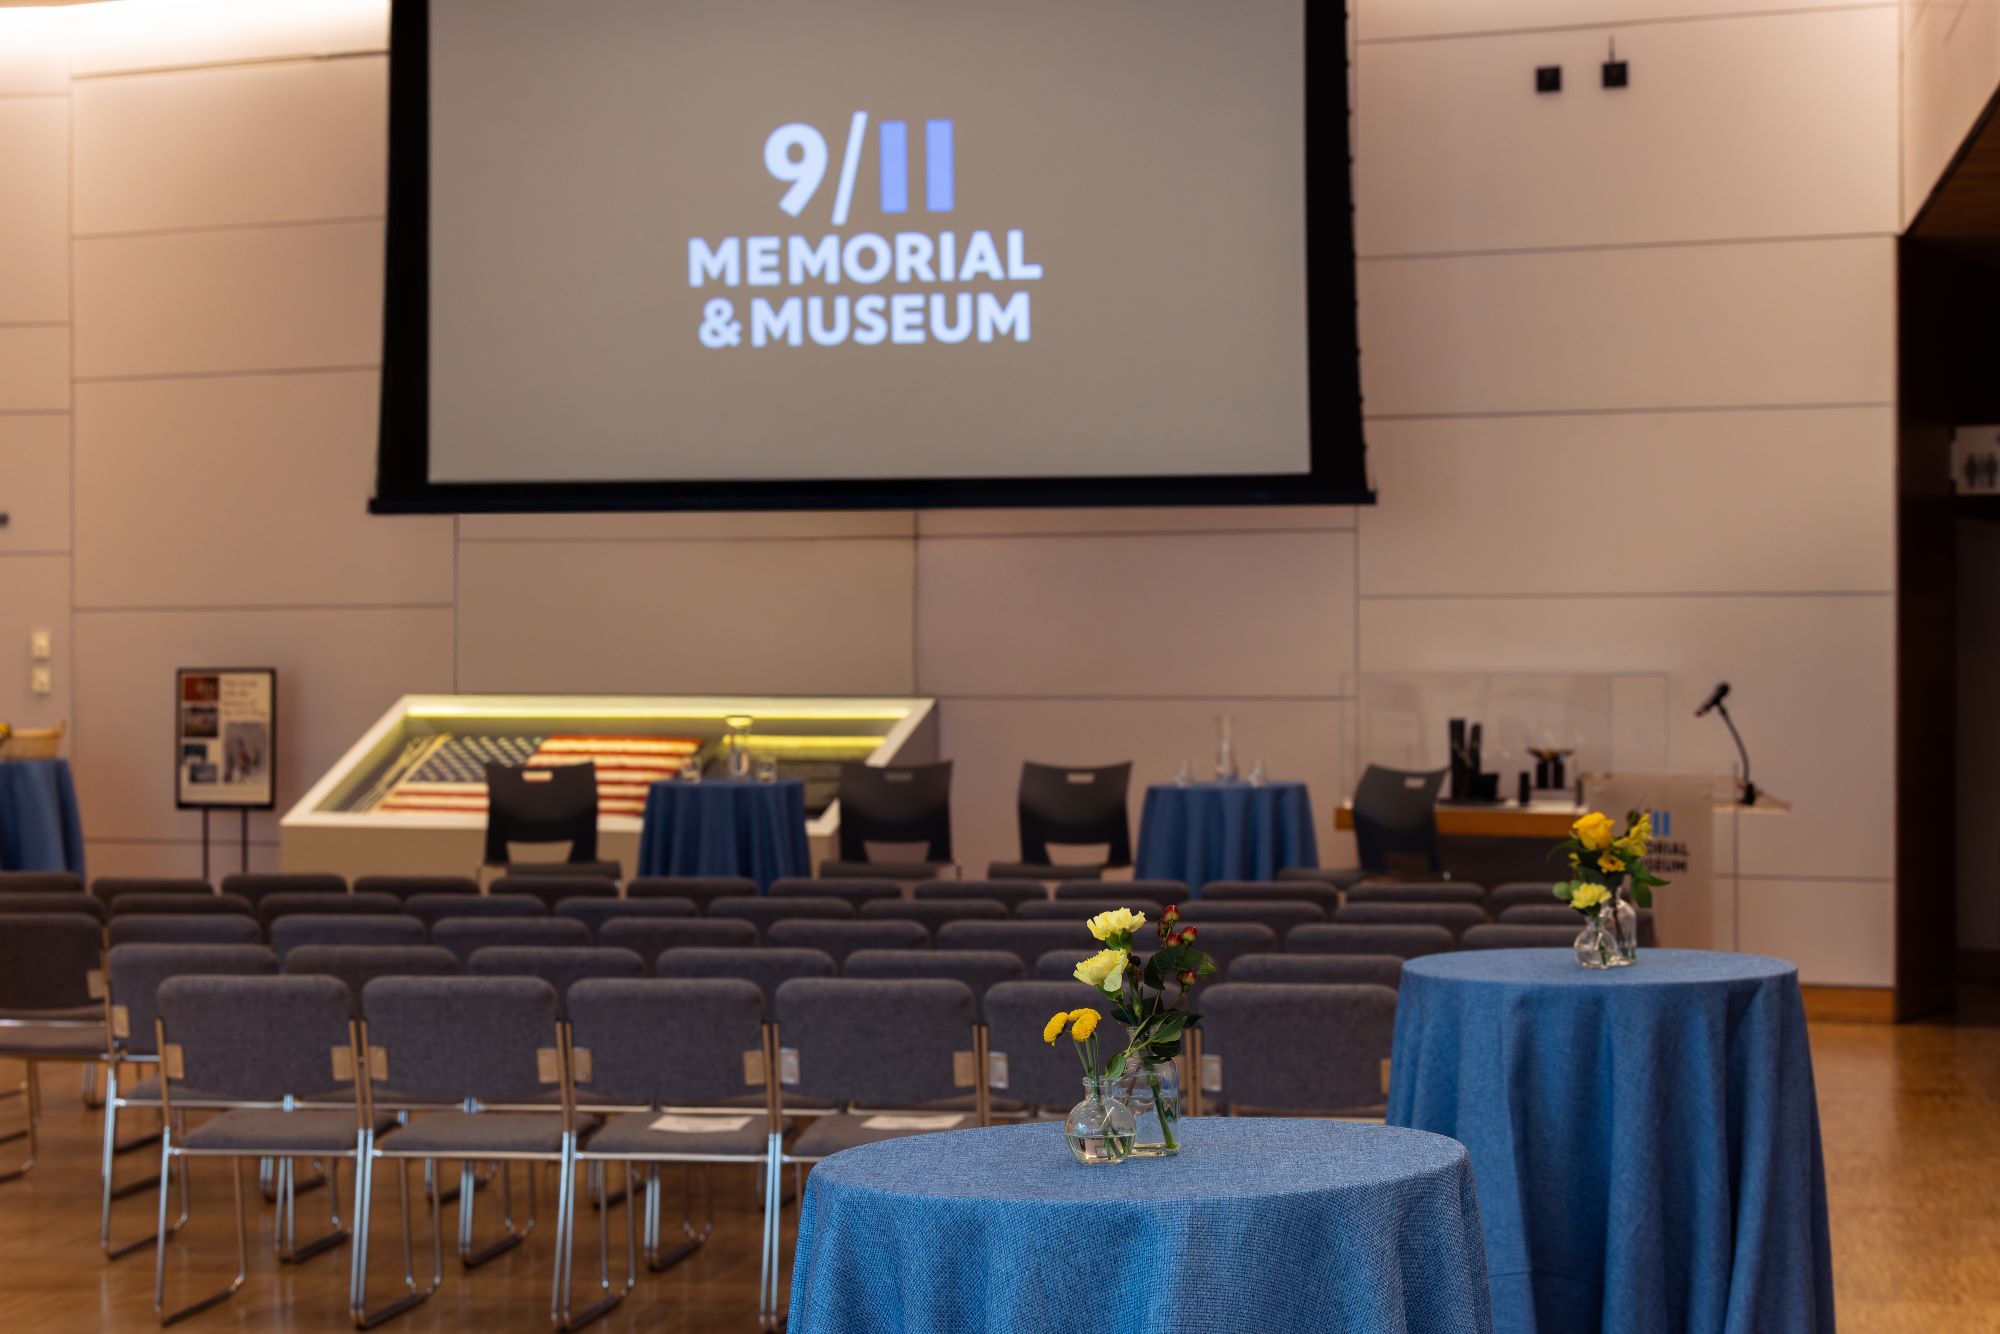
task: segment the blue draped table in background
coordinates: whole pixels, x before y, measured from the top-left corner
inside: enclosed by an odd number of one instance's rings
[[[644,809],[637,874],[647,876],[744,876],[756,881],[761,892],[777,878],[812,874],[805,826],[804,785],[800,780],[757,781],[706,779],[696,784],[672,780],[653,783]]]
[[[84,844],[80,817],[69,761],[57,759],[0,762],[0,871],[44,871],[84,873]]]
[[[1581,969],[1568,949],[1441,953],[1405,963],[1397,1010],[1388,1121],[1453,1137],[1467,1145],[1477,1178],[1496,1330],[1504,1334],[1787,1334],[1834,1329],[1830,1244],[1816,1097],[1796,968],[1780,960],[1725,953],[1643,949],[1635,966],[1603,971]]]
[[[1269,880],[1281,867],[1318,865],[1313,809],[1306,785],[1294,782],[1264,784],[1203,782],[1181,787],[1167,783],[1148,788],[1142,812],[1135,878],[1180,880],[1195,891],[1212,880]]]
[[[812,1170],[800,1213],[788,1325],[793,1334],[1065,1330],[1351,1334],[1483,1334],[1490,1329],[1478,1207],[1464,1149],[1444,1138],[1375,1126],[1246,1118],[1187,1120],[1179,1157],[1086,1168],[1073,1162],[1056,1122],[919,1135],[837,1153]]]

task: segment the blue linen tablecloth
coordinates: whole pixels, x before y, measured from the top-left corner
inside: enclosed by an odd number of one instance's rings
[[[1224,783],[1208,782],[1181,787],[1162,783],[1148,788],[1143,806],[1135,874],[1138,879],[1178,879],[1196,891],[1210,880],[1270,880],[1279,868],[1319,864],[1311,799],[1304,783],[1287,782],[1253,786],[1245,782]]]
[[[1260,1334],[1484,1334],[1490,1327],[1477,1202],[1464,1149],[1445,1138],[1376,1126],[1246,1118],[1185,1120],[1179,1157],[1091,1168],[1073,1162],[1056,1122],[918,1135],[837,1153],[813,1169],[800,1211],[788,1327],[796,1334],[987,1331],[1242,1332]]]
[[[1830,1244],[1816,1097],[1796,968],[1783,961],[1746,955],[1659,949],[1642,951],[1636,966],[1585,971],[1567,949],[1464,952],[1413,959],[1404,965],[1398,1004],[1388,1121],[1455,1137],[1468,1147],[1478,1183],[1496,1330],[1506,1334],[1612,1331],[1621,1334],[1773,1334],[1834,1329]]]
[[[748,780],[706,779],[696,784],[670,780],[652,784],[644,811],[638,858],[640,876],[746,876],[764,890],[777,878],[812,874],[805,827],[804,786],[798,779],[764,783]]]
[[[82,876],[85,868],[82,828],[69,761],[57,759],[0,762],[0,871],[68,871]]]

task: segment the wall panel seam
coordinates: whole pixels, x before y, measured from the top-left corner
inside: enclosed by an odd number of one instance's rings
[[[1387,252],[1357,255],[1357,263],[1398,263],[1495,257],[1708,248],[1881,240],[1894,240],[1898,234],[1890,229],[1856,232],[1840,232],[1590,243],[1579,243],[1410,252]]]
[[[1730,11],[1628,18],[1621,20],[1599,20],[1511,28],[1463,30],[1374,38],[1357,36],[1356,46],[1384,46],[1475,39],[1680,25],[1750,19],[1785,18],[1898,9],[1897,0],[1872,0],[1868,3],[1836,4],[1744,11]]]
[[[379,602],[331,603],[288,602],[276,603],[162,604],[158,605],[130,604],[77,605],[72,608],[75,615],[205,614],[219,612],[285,613],[299,612],[330,613],[398,611],[449,611],[455,608],[452,602],[385,603]]]
[[[1358,698],[1353,694],[1312,694],[1176,693],[1155,694],[1137,693],[1050,693],[1046,694],[960,693],[944,691],[924,691],[922,696],[941,702],[1055,703],[1070,702],[1234,702],[1257,703],[1352,703]]]
[[[1862,599],[1893,598],[1894,589],[1864,589],[1842,590],[1801,589],[1698,590],[1689,591],[1617,589],[1600,591],[1485,591],[1461,592],[1361,593],[1356,595],[1358,601],[1379,602],[1516,601],[1634,599],[1661,600],[1761,599],[1779,598],[1800,599]]]
[[[1248,537],[1271,535],[1294,535],[1354,533],[1356,524],[1350,519],[1348,523],[1319,526],[1290,525],[1279,527],[1229,527],[1176,529],[1086,530],[1081,529],[981,531],[919,533],[918,540],[922,542],[941,541],[994,540],[1143,538]],[[1350,506],[1337,507],[1352,510]]]
[[[1812,883],[1828,883],[1870,885],[1894,885],[1894,876],[1817,875],[1794,873],[1744,873],[1737,874],[1734,878],[1739,882]]]
[[[183,372],[164,372],[73,376],[73,384],[78,385],[199,380],[304,375],[347,374],[380,371],[380,363],[356,363],[315,366],[292,366],[261,369],[241,369]]]
[[[71,74],[72,83],[88,83],[186,73],[321,64],[341,61],[389,57],[388,49],[371,47],[344,51],[322,52],[304,52],[213,61],[194,61],[186,63],[98,70]]]
[[[476,537],[460,539],[459,545],[503,546],[653,546],[730,544],[745,545],[832,543],[905,543],[911,540],[908,534],[864,533],[839,535],[778,535],[619,537]]]
[[[12,550],[0,549],[0,558],[57,557],[68,556],[72,554],[69,549],[24,549]]]
[[[1796,412],[1834,410],[1887,409],[1896,407],[1894,400],[1842,401],[1714,404],[1694,405],[1651,405],[1612,407],[1586,407],[1383,413],[1365,414],[1364,422],[1480,420],[1569,417],[1677,415],[1746,412]]]
[[[156,237],[278,230],[385,223],[387,215],[380,213],[350,215],[331,215],[313,218],[206,224],[134,229],[72,232],[71,240],[77,242],[152,238]]]

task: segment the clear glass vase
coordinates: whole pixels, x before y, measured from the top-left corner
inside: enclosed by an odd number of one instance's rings
[[[1224,713],[1216,715],[1217,731],[1217,755],[1215,767],[1215,780],[1222,783],[1236,782],[1240,775],[1233,734],[1233,714]]]
[[[1178,1062],[1159,1063],[1133,1061],[1115,1082],[1117,1096],[1133,1116],[1136,1126],[1133,1154],[1140,1157],[1164,1157],[1177,1155],[1180,1148],[1178,1126],[1180,1111]]]
[[[1611,903],[1607,903],[1596,912],[1585,916],[1583,928],[1572,945],[1578,961],[1586,969],[1606,969],[1630,964],[1634,960],[1622,953],[1618,942],[1616,914]]]
[[[1638,958],[1638,913],[1629,896],[1629,889],[1621,884],[1612,903],[1605,905],[1602,913],[1615,914],[1611,927],[1620,961],[1625,964],[1636,963]]]
[[[1132,1112],[1119,1098],[1111,1081],[1086,1076],[1083,1081],[1086,1095],[1066,1116],[1063,1127],[1065,1139],[1074,1158],[1082,1165],[1108,1165],[1124,1162],[1132,1156],[1136,1125]]]

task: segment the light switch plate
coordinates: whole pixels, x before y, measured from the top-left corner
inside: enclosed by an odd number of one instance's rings
[[[53,657],[51,632],[43,627],[30,632],[30,656],[37,661],[46,661]]]
[[[47,665],[36,665],[30,671],[30,693],[36,696],[46,696],[52,694],[52,671]]]

